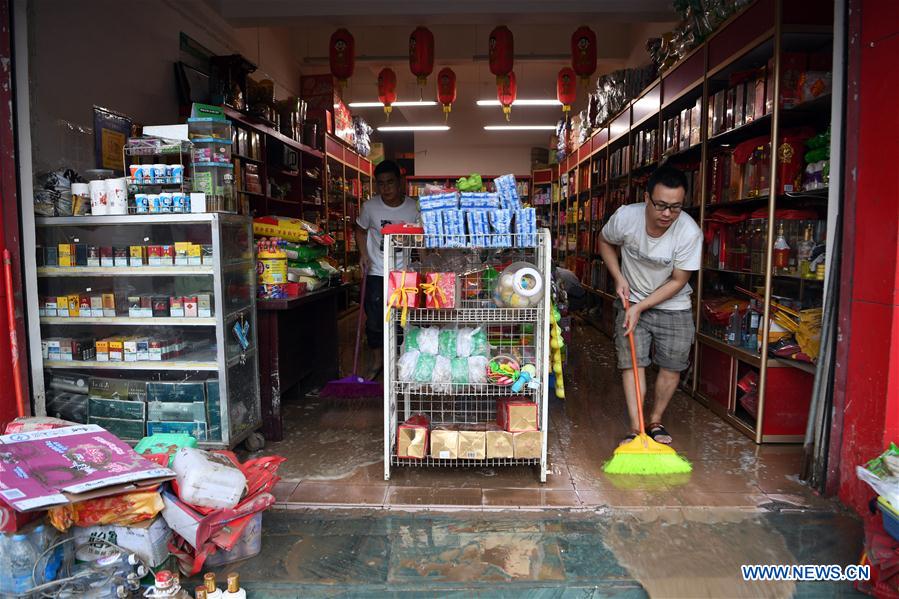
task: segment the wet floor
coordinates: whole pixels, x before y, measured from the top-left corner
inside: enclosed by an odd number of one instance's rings
[[[263,554],[222,571],[237,570],[253,599],[273,597],[521,597],[535,598],[752,597],[857,597],[849,583],[811,582],[742,582],[741,564],[852,564],[858,558],[858,523],[848,515],[819,512],[750,512],[725,508],[663,508],[637,511],[602,509],[591,512],[549,511],[541,513],[449,513],[353,510],[349,511],[274,511],[264,516]]]
[[[264,453],[277,453],[288,458],[281,471],[284,481],[278,488],[278,501],[285,506],[444,507],[483,510],[517,508],[566,507],[570,508],[723,507],[746,509],[786,506],[834,510],[834,501],[816,496],[798,480],[802,454],[800,445],[757,445],[680,391],[674,396],[664,422],[674,438],[674,447],[694,464],[691,475],[660,477],[607,476],[601,468],[628,427],[620,375],[615,369],[614,350],[609,338],[588,325],[574,326],[572,347],[565,373],[567,400],[551,399],[547,483],[540,484],[536,470],[529,468],[426,469],[411,467],[393,468],[390,481],[383,480],[383,413],[380,400],[337,400],[305,399],[285,402],[285,441],[269,444]]]
[[[655,477],[606,476],[600,469],[627,428],[623,394],[610,340],[589,326],[576,328],[566,377],[568,400],[550,403],[549,457],[550,473],[544,485],[531,468],[420,469],[394,468],[389,482],[383,477],[383,414],[380,401],[303,400],[286,403],[285,440],[265,449],[285,456],[276,510],[265,514],[262,555],[236,566],[254,597],[689,597],[831,597],[856,595],[849,583],[806,582],[746,583],[739,573],[742,564],[857,564],[862,542],[861,523],[832,500],[815,495],[797,479],[802,452],[799,446],[758,446],[680,392],[673,400],[665,421],[679,451],[695,465],[692,475]]]

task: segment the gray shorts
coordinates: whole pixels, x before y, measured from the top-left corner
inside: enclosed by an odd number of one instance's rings
[[[695,330],[693,315],[691,310],[667,310],[651,309],[642,313],[634,333],[634,338],[638,367],[644,368],[653,363],[659,367],[672,371],[681,372],[689,366]],[[615,341],[618,358],[618,367],[623,370],[632,368],[632,364],[628,339],[623,333],[624,311],[620,301],[616,301],[616,318]]]

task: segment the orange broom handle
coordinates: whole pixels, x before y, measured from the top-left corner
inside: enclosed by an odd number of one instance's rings
[[[25,403],[23,391],[19,373],[19,345],[18,347],[14,302],[14,291],[12,279],[12,272],[11,255],[8,249],[3,249],[3,256],[7,306],[7,313],[10,341],[12,375],[18,416],[23,417],[26,415],[25,408]]]
[[[643,403],[639,377],[634,337],[633,330],[628,334],[628,338],[630,349],[632,366],[636,395],[636,400],[639,424],[639,432],[641,436],[646,434],[645,429],[642,403]],[[627,297],[623,298],[625,313],[625,321],[627,321],[627,311],[629,308],[629,302]]]

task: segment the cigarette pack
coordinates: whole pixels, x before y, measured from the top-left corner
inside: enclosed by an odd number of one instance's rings
[[[116,317],[116,308],[115,295],[112,293],[105,293],[101,295],[102,309],[102,316],[107,317]]]

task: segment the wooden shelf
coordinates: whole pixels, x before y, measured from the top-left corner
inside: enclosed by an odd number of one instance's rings
[[[267,122],[263,120],[233,109],[224,105],[225,116],[243,125],[254,129],[282,143],[309,156],[318,158],[322,158],[322,152],[286,136],[272,128]]]
[[[756,367],[760,367],[761,361],[760,355],[737,346],[732,346],[720,340],[701,332],[696,332],[696,339],[700,342],[706,345]]]

